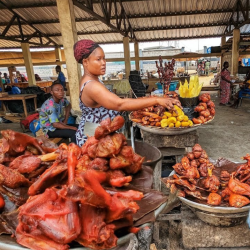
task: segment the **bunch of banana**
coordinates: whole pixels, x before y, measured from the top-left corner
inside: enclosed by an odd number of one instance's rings
[[[164,112],[164,114],[162,117],[161,123],[161,127],[188,127],[193,126],[193,122],[190,120],[189,119],[184,113],[178,106],[174,105],[176,111],[168,112]]]
[[[199,95],[203,85],[203,83],[199,83],[199,79],[198,75],[194,75],[190,77],[190,80],[189,85],[186,79],[184,84],[180,83],[179,91],[180,95],[180,97],[185,98],[190,98],[197,97]]]

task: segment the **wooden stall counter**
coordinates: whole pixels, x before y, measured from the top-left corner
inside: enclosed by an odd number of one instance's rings
[[[51,81],[37,81],[36,84],[37,86],[41,88],[41,89],[47,93],[51,92],[50,91],[50,86],[51,86],[53,82]]]
[[[0,101],[11,101],[21,100],[23,104],[24,110],[24,114],[26,118],[28,115],[26,103],[27,98],[28,99],[34,99],[34,101],[35,111],[37,108],[37,95],[35,94],[18,94],[14,95],[9,95],[1,97],[0,96]],[[3,103],[3,107],[5,114],[7,110],[5,105],[4,102]]]
[[[45,89],[51,86],[52,85],[52,81],[38,81],[37,80],[36,85],[39,87],[43,89],[45,88]],[[21,82],[17,83],[13,83],[12,85],[20,88],[25,88],[29,87],[29,83],[27,82]]]
[[[41,88],[46,87],[50,87],[52,85],[52,81],[37,81],[36,84],[38,86]]]

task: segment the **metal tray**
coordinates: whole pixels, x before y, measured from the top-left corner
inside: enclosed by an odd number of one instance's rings
[[[20,245],[16,242],[15,238],[13,238],[9,235],[0,235],[0,250],[25,250],[29,249]],[[122,245],[129,241],[133,236],[135,234],[131,233],[129,234],[124,236],[118,239],[117,246]],[[69,249],[73,250],[90,250],[90,248],[80,247],[76,247],[72,248]]]
[[[9,235],[0,235],[0,250],[26,250],[28,249],[20,245],[16,242],[15,238],[13,238]],[[129,234],[119,238],[117,242],[117,246],[121,246],[123,245],[132,239],[133,239],[134,235],[133,233],[129,233]],[[157,217],[163,210],[166,207],[167,203],[168,202],[165,202],[154,211],[155,216],[157,219]],[[73,248],[69,248],[72,250],[91,250],[90,248],[80,247],[77,247]],[[143,228],[147,226],[151,226],[152,223],[146,223],[142,225],[141,224],[140,228]]]
[[[213,206],[202,204],[195,202],[183,197],[178,197],[182,202],[188,206],[204,211],[212,213],[225,214],[233,214],[246,212],[250,210],[250,205],[242,207],[242,208],[227,207]],[[174,169],[170,174],[169,176],[171,176],[176,173],[175,172]]]
[[[148,132],[155,134],[164,135],[176,135],[183,134],[196,130],[198,127],[206,124],[209,123],[214,120],[214,117],[210,120],[202,124],[196,124],[191,127],[187,127],[171,128],[167,127],[163,128],[154,126],[146,125],[142,125],[141,123],[137,123],[132,121],[131,118],[132,111],[129,115],[129,119],[133,122],[133,127],[134,126],[136,126],[145,131]]]

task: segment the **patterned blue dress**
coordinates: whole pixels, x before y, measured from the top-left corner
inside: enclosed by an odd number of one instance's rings
[[[81,100],[82,91],[86,85],[87,84],[94,80],[90,80],[86,82],[85,82],[82,87],[80,91],[80,96],[79,100],[80,104],[80,108],[82,112],[82,116],[81,121],[79,125],[78,129],[76,133],[76,137],[77,145],[81,146],[80,147],[86,142],[87,138],[88,137],[84,135],[84,130],[85,122],[98,123],[102,122],[101,121],[106,119],[110,117],[112,119],[121,113],[117,112],[119,111],[110,110],[103,107],[95,108],[86,107]]]

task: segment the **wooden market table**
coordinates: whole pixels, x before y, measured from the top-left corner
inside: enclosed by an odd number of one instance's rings
[[[35,94],[17,94],[15,95],[10,95],[2,97],[0,97],[0,101],[11,101],[21,100],[23,102],[24,112],[25,117],[29,116],[28,115],[26,103],[27,98],[28,99],[34,99],[34,101],[35,111],[37,108],[37,95]],[[3,107],[5,113],[7,110],[5,105],[4,102],[3,103]]]

